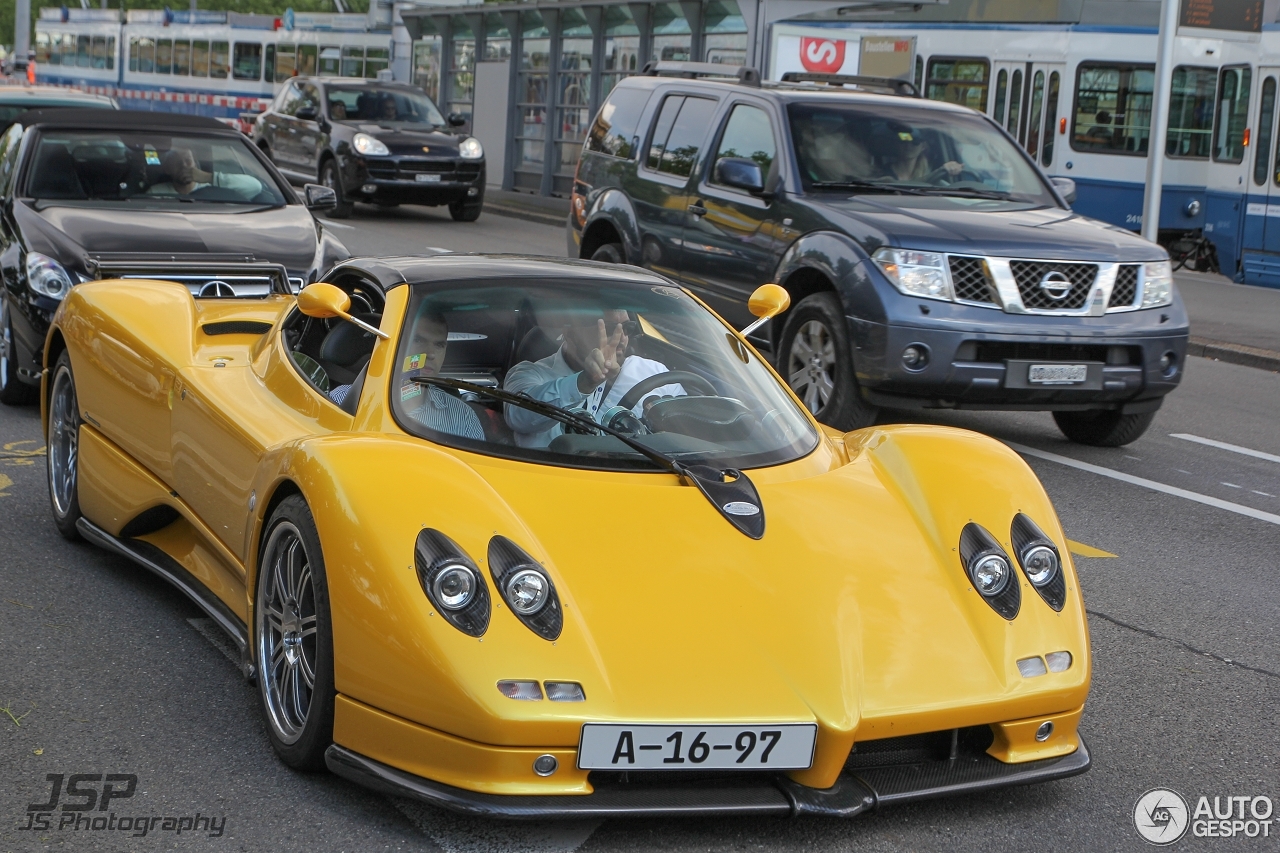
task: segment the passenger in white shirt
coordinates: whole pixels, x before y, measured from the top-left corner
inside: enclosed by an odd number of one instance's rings
[[[598,420],[641,380],[669,370],[660,362],[627,354],[628,340],[622,324],[629,320],[625,310],[606,309],[601,317],[585,317],[564,327],[563,342],[554,354],[535,362],[526,361],[516,365],[509,371],[504,382],[504,389],[514,393],[524,393],[535,399],[568,409],[579,408]],[[513,431],[517,446],[534,448],[545,447],[564,430],[560,422],[508,403],[505,407],[505,419]],[[642,416],[644,403],[652,397],[684,395],[685,391],[678,383],[653,389],[634,405],[632,413]]]

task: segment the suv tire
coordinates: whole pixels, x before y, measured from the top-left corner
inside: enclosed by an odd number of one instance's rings
[[[471,202],[462,201],[449,203],[448,208],[451,216],[454,221],[465,222],[472,222],[478,220],[481,214],[483,207],[483,196],[479,199]]]
[[[870,426],[876,421],[877,408],[862,399],[854,373],[852,354],[844,312],[836,294],[825,291],[805,298],[790,312],[779,343],[777,363],[778,371],[806,407],[822,422],[838,429],[848,431]]]
[[[333,190],[337,197],[337,204],[329,211],[328,216],[334,219],[345,219],[351,217],[353,209],[353,203],[345,200],[342,184],[335,160],[331,158],[325,161],[321,168],[319,176],[319,183]]]
[[[589,260],[598,262],[618,264],[625,264],[625,251],[622,243],[607,243],[597,248]]]
[[[1122,414],[1118,411],[1098,410],[1083,411],[1063,411],[1053,412],[1053,417],[1058,427],[1067,438],[1075,443],[1103,447],[1118,447],[1129,444],[1141,436],[1152,423],[1156,413],[1154,411],[1136,414]]]

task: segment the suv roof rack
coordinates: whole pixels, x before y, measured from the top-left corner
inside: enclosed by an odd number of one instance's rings
[[[658,76],[662,75],[677,76],[692,79],[703,77],[724,77],[735,78],[741,84],[759,88],[761,84],[760,72],[754,67],[702,62],[666,61],[649,61],[641,72],[645,76]]]
[[[920,93],[914,83],[905,79],[857,75],[846,75],[823,73],[785,72],[780,81],[784,83],[818,83],[833,86],[854,86],[860,88],[875,89],[906,97],[920,98]]]

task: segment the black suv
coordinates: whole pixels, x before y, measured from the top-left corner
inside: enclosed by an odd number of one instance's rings
[[[338,203],[330,215],[336,218],[349,217],[356,200],[390,207],[401,203],[433,206],[448,205],[453,220],[474,222],[482,211],[485,183],[484,151],[479,141],[457,129],[466,124],[466,118],[453,113],[446,119],[422,89],[402,84],[340,78],[294,78],[289,80],[264,113],[253,116],[252,138],[284,174],[297,181],[317,180],[337,193]]]
[[[690,63],[659,63],[617,84],[594,122],[578,168],[567,232],[570,256],[643,265],[683,282],[732,322],[748,322],[747,297],[763,282],[777,281],[791,293],[791,309],[762,330],[779,371],[816,416],[839,429],[872,424],[880,407],[1049,410],[1068,439],[1112,447],[1133,441],[1149,426],[1163,399],[1180,381],[1189,325],[1164,249],[1124,230],[1071,213],[1074,182],[1048,178],[1001,127],[968,108],[918,99],[911,83],[888,79],[789,74],[780,83],[762,82],[754,69]]]

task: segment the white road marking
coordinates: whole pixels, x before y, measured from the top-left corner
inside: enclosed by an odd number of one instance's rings
[[[1005,442],[1009,447],[1021,454],[1046,460],[1162,493],[1182,498],[1270,523],[1280,525],[1280,515],[1267,512],[1155,481],[1131,475],[1068,457],[1010,442]]]
[[[326,226],[341,229],[357,230],[356,226],[337,223],[330,220],[325,219],[321,222]]]
[[[1276,497],[1269,493],[1264,492],[1256,490],[1250,490],[1255,494],[1267,497]]]
[[[450,812],[406,799],[390,798],[394,806],[447,853],[571,853],[584,843],[603,821],[518,822],[493,820]]]
[[[1143,460],[1139,457],[1134,456],[1130,455],[1125,455],[1124,458],[1129,459],[1136,461],[1141,461]]]
[[[1170,434],[1170,436],[1176,438],[1237,453],[1273,462],[1280,463],[1280,456],[1275,455],[1245,447],[1202,437],[1191,434]]]
[[[1219,484],[1232,488],[1241,489],[1242,487],[1238,485],[1223,481]]]
[[[1182,469],[1175,469],[1177,472],[1189,475],[1191,475],[1192,472]]]

